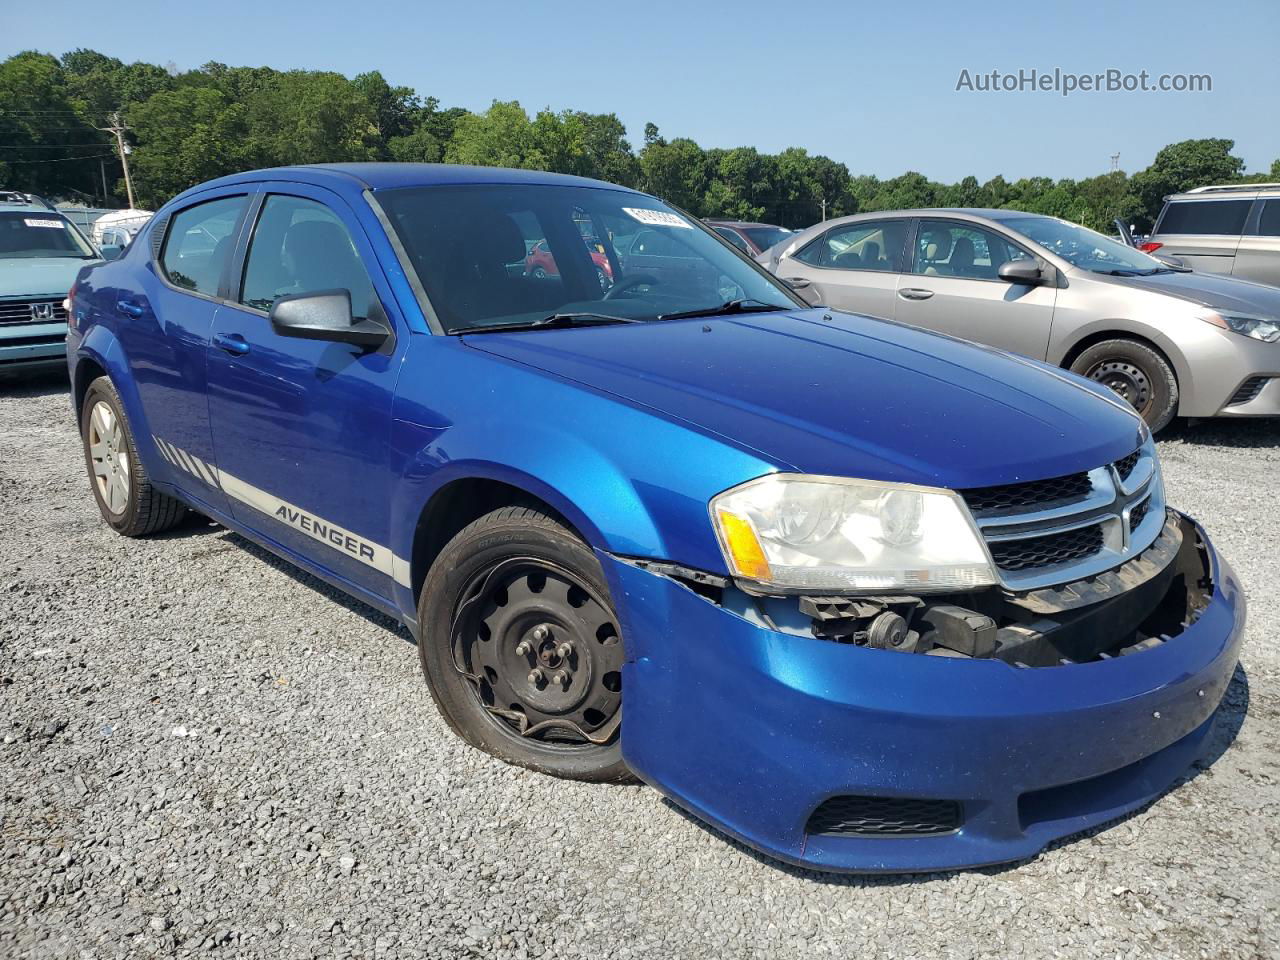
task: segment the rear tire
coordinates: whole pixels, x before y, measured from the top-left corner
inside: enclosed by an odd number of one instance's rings
[[[447,723],[468,743],[507,762],[563,778],[598,782],[631,780],[620,748],[622,640],[599,562],[588,546],[557,520],[533,506],[509,506],[494,511],[469,524],[446,545],[433,563],[419,596],[420,660],[430,691]]]
[[[137,537],[154,534],[174,527],[184,519],[188,510],[183,503],[153,488],[145,467],[137,455],[135,442],[123,406],[113,385],[107,377],[99,377],[90,384],[83,403],[81,418],[82,442],[91,488],[103,518],[110,527],[124,536]]]
[[[1096,343],[1081,353],[1070,366],[1072,371],[1109,387],[1136,410],[1154,433],[1168,425],[1177,412],[1179,390],[1174,371],[1162,355],[1145,344],[1125,337]]]

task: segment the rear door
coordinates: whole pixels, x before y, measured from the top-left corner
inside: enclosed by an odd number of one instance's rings
[[[775,274],[788,283],[808,302],[885,319],[894,319],[897,311],[896,293],[900,273],[906,266],[906,249],[911,221],[907,217],[879,220],[857,221],[835,226],[799,250],[779,261]]]
[[[232,301],[218,312],[209,353],[209,406],[218,463],[235,518],[256,532],[315,563],[348,583],[383,598],[390,596],[392,571],[389,532],[391,406],[398,369],[411,338],[362,227],[343,199],[319,187],[269,182],[251,214],[253,226],[239,252]],[[281,295],[348,289],[356,317],[384,315],[397,336],[375,350],[329,341],[296,339],[275,333],[267,314]]]
[[[1150,240],[1162,244],[1155,253],[1179,257],[1187,266],[1197,271],[1231,275],[1245,223],[1253,203],[1253,199],[1219,197],[1208,199],[1185,199],[1167,202]]]
[[[1280,197],[1259,199],[1247,222],[1245,232],[1240,241],[1233,264],[1232,275],[1244,279],[1280,286]]]
[[[136,271],[137,289],[115,291],[112,304],[117,315],[117,331],[143,404],[152,441],[165,462],[163,478],[178,488],[192,501],[224,512],[228,508],[218,481],[208,410],[207,385],[207,350],[216,316],[229,290],[229,270],[235,246],[257,185],[241,185],[201,195],[156,224],[152,234],[151,269]]]
[[[921,219],[915,235],[910,272],[899,280],[897,320],[1041,359],[1046,356],[1056,298],[1056,286],[1011,284],[998,278],[998,269],[1005,261],[1034,257],[1029,251],[1005,235],[965,220]]]

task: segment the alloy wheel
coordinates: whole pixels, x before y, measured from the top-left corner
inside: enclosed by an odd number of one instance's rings
[[[111,513],[120,514],[125,511],[128,501],[131,480],[129,456],[122,425],[113,408],[104,401],[99,401],[93,407],[90,414],[88,436],[89,452],[95,482],[101,499]]]

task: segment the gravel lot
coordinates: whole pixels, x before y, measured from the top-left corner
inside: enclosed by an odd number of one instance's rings
[[[221,528],[195,523],[157,540],[129,542],[101,525],[87,486],[63,379],[0,381],[0,897],[0,957],[143,957],[205,953],[242,957],[1001,957],[1270,957],[1280,955],[1280,664],[1276,639],[1280,606],[1271,584],[1280,576],[1280,424],[1225,423],[1180,429],[1161,443],[1171,500],[1201,519],[1242,576],[1251,597],[1250,635],[1209,755],[1176,790],[1119,824],[1059,844],[1032,861],[1000,869],[888,878],[840,878],[796,870],[758,856],[684,816],[645,786],[572,785],[511,768],[462,745],[434,712],[407,632]]]

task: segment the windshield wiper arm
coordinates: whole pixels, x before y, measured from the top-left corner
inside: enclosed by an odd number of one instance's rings
[[[673,320],[741,313],[766,312],[793,309],[789,306],[771,304],[749,298],[741,298],[728,301],[718,306],[658,315],[657,320]]]
[[[465,335],[484,333],[498,333],[583,326],[596,326],[617,323],[636,323],[641,321],[637,318],[589,312],[564,312],[552,314],[538,320],[506,324],[487,325],[450,331]]]

